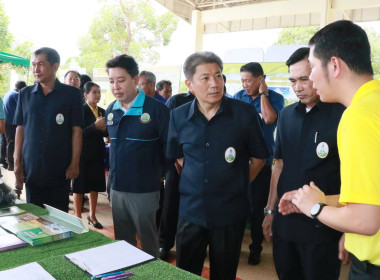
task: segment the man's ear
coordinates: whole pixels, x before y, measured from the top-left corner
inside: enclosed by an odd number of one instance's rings
[[[329,67],[332,74],[334,78],[337,78],[340,74],[341,76],[342,70],[342,63],[343,61],[339,58],[335,56],[332,56],[330,60],[330,67]]]
[[[186,85],[189,91],[193,93],[192,82],[190,80],[186,79],[185,82]]]

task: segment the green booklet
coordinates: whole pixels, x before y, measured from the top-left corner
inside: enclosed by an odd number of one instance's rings
[[[37,228],[30,229],[17,232],[17,236],[23,240],[27,242],[33,246],[48,243],[54,241],[72,237],[73,235],[72,231],[69,230],[62,226],[58,224],[50,223]]]

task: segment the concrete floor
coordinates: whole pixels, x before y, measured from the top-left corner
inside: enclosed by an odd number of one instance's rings
[[[251,279],[260,280],[273,280],[278,279],[273,263],[272,252],[272,244],[265,241],[263,245],[262,260],[260,264],[256,266],[248,265],[247,261],[249,254],[250,232],[246,230],[243,241],[239,265],[237,275],[238,279],[247,280]],[[98,220],[104,227],[104,229],[99,230],[92,227],[92,225],[87,225],[90,229],[95,230],[113,239],[114,239],[113,225],[111,209],[107,196],[104,194],[99,194],[97,209],[96,214]],[[10,172],[1,168],[3,179],[9,186],[14,186],[14,176],[13,172]],[[339,280],[348,279],[349,265],[342,265],[341,274]],[[88,201],[85,201],[82,217],[83,221],[87,224],[88,206]],[[168,261],[170,263],[175,264],[175,248],[172,249],[171,255]],[[207,279],[209,263],[207,258],[204,265],[205,267],[203,275]],[[71,196],[70,201],[70,208],[69,213],[74,213],[74,209]],[[21,199],[25,201],[25,193],[23,193]]]

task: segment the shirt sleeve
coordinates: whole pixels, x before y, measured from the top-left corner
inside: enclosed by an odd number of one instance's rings
[[[5,119],[5,115],[4,110],[3,101],[0,97],[0,119]]]
[[[277,93],[271,102],[272,107],[273,107],[277,114],[284,108],[284,97],[282,95],[278,94]]]
[[[18,101],[14,118],[13,123],[15,125],[23,126],[24,125],[23,114],[23,110],[22,103],[23,99],[21,95],[20,95],[18,99]]]
[[[379,141],[380,131],[379,122],[367,116],[351,116],[343,121],[342,125],[339,129],[341,133],[338,134],[340,142],[339,152],[341,161],[341,179],[342,183],[340,201],[342,203],[358,203],[374,205],[380,205],[380,189],[378,185],[380,181],[380,173],[378,169],[380,165],[380,150]]]
[[[72,127],[77,126],[84,127],[84,119],[83,106],[81,94],[79,90],[73,93],[72,101],[71,118],[71,125]]]
[[[247,127],[248,131],[248,137],[249,143],[248,145],[250,157],[252,157],[262,159],[266,159],[269,155],[268,149],[264,139],[263,133],[260,124],[260,120],[256,110],[250,110],[251,114],[251,117]]]
[[[175,160],[183,156],[183,152],[182,152],[179,144],[178,133],[174,118],[174,114],[172,110],[170,113],[170,117],[167,142],[166,156],[168,160]]]
[[[280,129],[281,131],[281,112],[278,116],[277,126],[276,133],[275,143],[274,154],[274,158],[278,159],[282,159],[281,142]]]

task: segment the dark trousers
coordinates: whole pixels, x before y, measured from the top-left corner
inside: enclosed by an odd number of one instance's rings
[[[361,261],[356,258],[353,254],[350,254],[351,256],[352,263],[349,275],[349,280],[379,280],[380,278],[380,266],[374,265],[370,263],[367,261]]]
[[[8,162],[9,165],[12,166],[14,165],[14,160],[13,153],[14,155],[15,137],[17,125],[5,124],[5,135],[7,144],[6,147],[6,154]]]
[[[291,242],[281,239],[278,235],[274,234],[273,239],[273,254],[274,262],[277,274],[280,280],[338,280],[340,275],[341,263],[338,257],[338,240],[333,242],[313,244],[315,243],[307,243]]]
[[[178,222],[178,229],[176,238],[177,260],[177,267],[201,276],[204,261],[206,256],[207,246],[209,246],[210,271],[210,280],[235,280],[240,254],[245,225],[245,223],[236,224],[214,229],[208,229],[203,227],[186,221],[180,218]]]
[[[178,186],[179,186],[179,179],[180,177],[174,165],[172,165],[168,170],[166,174],[165,190],[164,195],[164,199],[161,220],[159,231],[159,238],[160,248],[164,248],[170,250],[174,245],[176,232],[177,232],[178,217],[179,207],[179,202],[180,198]]]
[[[160,227],[161,217],[162,215],[164,199],[165,185],[165,183],[163,181],[161,182],[160,191],[159,207],[158,210],[156,212],[156,221],[157,231]]]
[[[271,173],[271,166],[265,165],[251,184],[249,190],[249,195],[251,206],[251,214],[250,218],[251,236],[252,242],[249,247],[251,253],[254,254],[260,255],[262,249],[262,243],[264,239],[262,225],[264,218],[263,212],[265,207],[267,203],[269,193]]]
[[[2,135],[1,133],[1,137],[0,154],[0,162],[1,164],[5,164],[7,163],[7,159],[6,152],[7,143],[5,135],[5,133],[3,133]]]
[[[69,207],[69,196],[70,186],[68,182],[67,184],[61,187],[39,187],[33,186],[26,184],[26,198],[28,203],[32,203],[38,206],[43,207],[43,203],[68,213]]]

